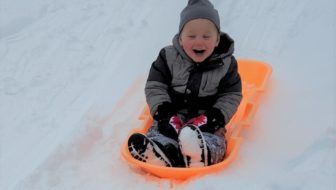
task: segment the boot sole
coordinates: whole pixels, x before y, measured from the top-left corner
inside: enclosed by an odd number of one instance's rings
[[[144,154],[145,151],[152,151],[157,158],[164,162],[167,167],[172,167],[172,163],[158,145],[153,141],[149,139],[145,136],[143,134],[137,133],[138,134],[134,134],[129,138],[128,145],[128,149],[132,156],[136,159],[143,162],[147,162],[147,158]],[[150,144],[152,148],[153,149],[149,149],[148,144]]]

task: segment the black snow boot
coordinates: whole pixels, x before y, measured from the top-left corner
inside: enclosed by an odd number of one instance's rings
[[[166,155],[158,145],[153,141],[149,139],[145,136],[143,134],[138,133],[131,135],[131,136],[128,141],[128,148],[131,154],[135,159],[148,163],[155,165],[163,166],[172,167],[172,163],[171,162]]]

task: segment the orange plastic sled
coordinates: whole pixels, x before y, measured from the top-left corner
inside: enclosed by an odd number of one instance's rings
[[[240,145],[242,141],[242,137],[239,136],[240,132],[243,127],[249,127],[254,116],[259,103],[260,95],[264,92],[272,71],[271,65],[258,61],[246,60],[238,60],[238,69],[243,83],[242,88],[243,97],[240,105],[236,113],[226,127],[227,131],[226,136],[228,143],[227,151],[225,159],[221,162],[217,164],[200,168],[176,168],[157,166],[136,160],[131,155],[128,150],[127,143],[127,138],[122,147],[122,154],[126,161],[135,166],[151,174],[162,178],[166,178],[174,180],[183,180],[204,175],[218,171],[228,166],[237,156]],[[143,111],[138,118],[143,121],[141,126],[131,131],[129,135],[130,135],[136,132],[145,134],[148,128],[152,125],[153,119],[150,114],[147,106],[146,105]]]

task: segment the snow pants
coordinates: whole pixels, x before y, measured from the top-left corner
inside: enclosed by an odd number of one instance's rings
[[[218,130],[213,134],[205,132],[202,132],[203,135],[209,152],[211,156],[211,163],[210,165],[218,163],[222,161],[223,161],[225,155],[226,149],[226,142],[223,130],[225,129],[221,128]],[[165,146],[165,145],[169,144],[173,144],[177,149],[179,146],[178,142],[175,140],[165,136],[158,131],[158,129],[157,122],[154,120],[152,127],[150,127],[147,133],[147,137],[150,139],[158,142]]]

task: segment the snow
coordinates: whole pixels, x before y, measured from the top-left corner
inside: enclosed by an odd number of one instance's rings
[[[179,134],[179,142],[181,149],[182,155],[184,155],[184,157],[185,163],[189,163],[186,165],[191,168],[202,167],[207,166],[208,164],[207,160],[208,156],[208,153],[207,146],[203,146],[205,145],[205,141],[204,137],[199,134],[202,133],[198,130],[192,129],[192,128],[188,126],[189,127],[183,127],[180,133]],[[202,162],[202,156],[200,156],[204,154],[204,158]],[[189,162],[186,157],[186,156],[189,156]]]
[[[29,0],[0,0],[0,189],[6,190],[31,189],[204,189],[320,189],[331,190],[336,189],[336,82],[335,72],[336,48],[336,2],[332,0],[268,0],[212,1],[220,12],[222,30],[230,34],[236,41],[235,55],[239,58],[262,60],[272,65],[273,69],[271,84],[262,101],[252,127],[244,131],[244,140],[237,159],[225,170],[177,185],[167,180],[161,180],[128,166],[120,155],[120,148],[130,130],[139,124],[137,118],[144,104],[144,82],[150,66],[162,47],[168,45],[178,28],[179,14],[187,2],[178,0],[164,1],[147,0],[139,1],[126,0],[122,1],[98,0],[94,1],[76,0]]]

